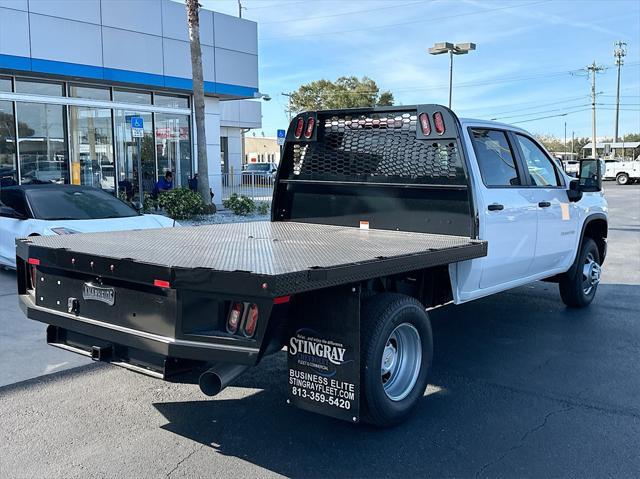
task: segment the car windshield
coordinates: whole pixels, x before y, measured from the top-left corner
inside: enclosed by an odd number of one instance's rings
[[[35,218],[46,220],[76,220],[118,218],[137,216],[137,212],[123,202],[111,195],[98,189],[79,189],[62,187],[58,188],[47,188],[28,190],[26,194]]]
[[[271,168],[270,164],[248,164],[247,167],[247,171],[252,172],[270,172]]]

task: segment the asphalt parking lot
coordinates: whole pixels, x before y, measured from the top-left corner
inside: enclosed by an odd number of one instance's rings
[[[538,283],[457,307],[448,307],[432,312],[435,350],[433,379],[420,408],[408,422],[391,430],[375,430],[300,411],[286,405],[285,354],[270,357],[214,399],[205,398],[195,384],[167,383],[109,365],[88,362],[83,358],[44,346],[44,326],[25,320],[16,304],[12,273],[0,273],[0,448],[0,474],[4,477],[268,477],[272,476],[317,477],[345,476],[354,477],[638,477],[640,470],[640,314],[640,185],[620,187],[607,182],[605,190],[610,204],[609,251],[595,302],[586,310],[569,310],[561,303],[556,284]]]

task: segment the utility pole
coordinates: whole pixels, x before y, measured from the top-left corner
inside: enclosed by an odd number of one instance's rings
[[[242,18],[242,10],[247,8],[245,7],[243,7],[241,1],[242,0],[238,0],[238,12],[239,18]]]
[[[567,151],[567,125],[565,120],[564,125],[564,159],[566,159]]]
[[[615,120],[614,127],[614,141],[618,142],[619,138],[618,134],[619,120],[620,91],[620,85],[621,67],[624,63],[624,58],[626,55],[626,42],[620,41],[614,42],[614,52],[615,64],[617,67],[617,79],[616,102]]]
[[[591,89],[592,111],[592,157],[595,158],[597,157],[596,146],[596,91],[595,82],[597,73],[604,72],[605,68],[596,64],[594,59],[594,61],[592,64],[586,67],[588,73],[591,77]]]
[[[572,131],[571,148],[572,157],[573,157],[574,151],[574,131]]]
[[[284,93],[284,92],[280,94],[288,98],[288,102],[287,113],[289,123],[291,122],[292,114],[291,116],[292,110],[292,106],[291,102],[292,94],[294,93]]]

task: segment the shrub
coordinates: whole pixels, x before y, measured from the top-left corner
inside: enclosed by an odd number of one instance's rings
[[[152,194],[145,192],[144,195],[144,199],[142,212],[146,214],[154,213],[158,206],[158,199],[154,198]]]
[[[262,202],[258,204],[257,209],[258,214],[262,215],[266,215],[269,214],[271,206],[269,202]]]
[[[256,206],[254,201],[250,198],[243,195],[239,196],[234,192],[229,199],[223,201],[223,206],[226,208],[231,210],[234,214],[238,215],[245,216],[252,213],[256,210]]]
[[[189,219],[204,213],[206,206],[199,194],[186,188],[176,188],[169,191],[161,193],[158,197],[158,205],[172,218],[177,220],[184,219]]]

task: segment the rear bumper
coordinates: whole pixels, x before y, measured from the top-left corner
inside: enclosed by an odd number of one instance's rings
[[[202,361],[218,361],[249,365],[255,365],[259,357],[259,346],[253,347],[242,345],[233,345],[182,339],[159,335],[93,319],[46,308],[35,304],[33,296],[29,294],[20,294],[20,307],[28,318],[99,340],[165,357]]]

